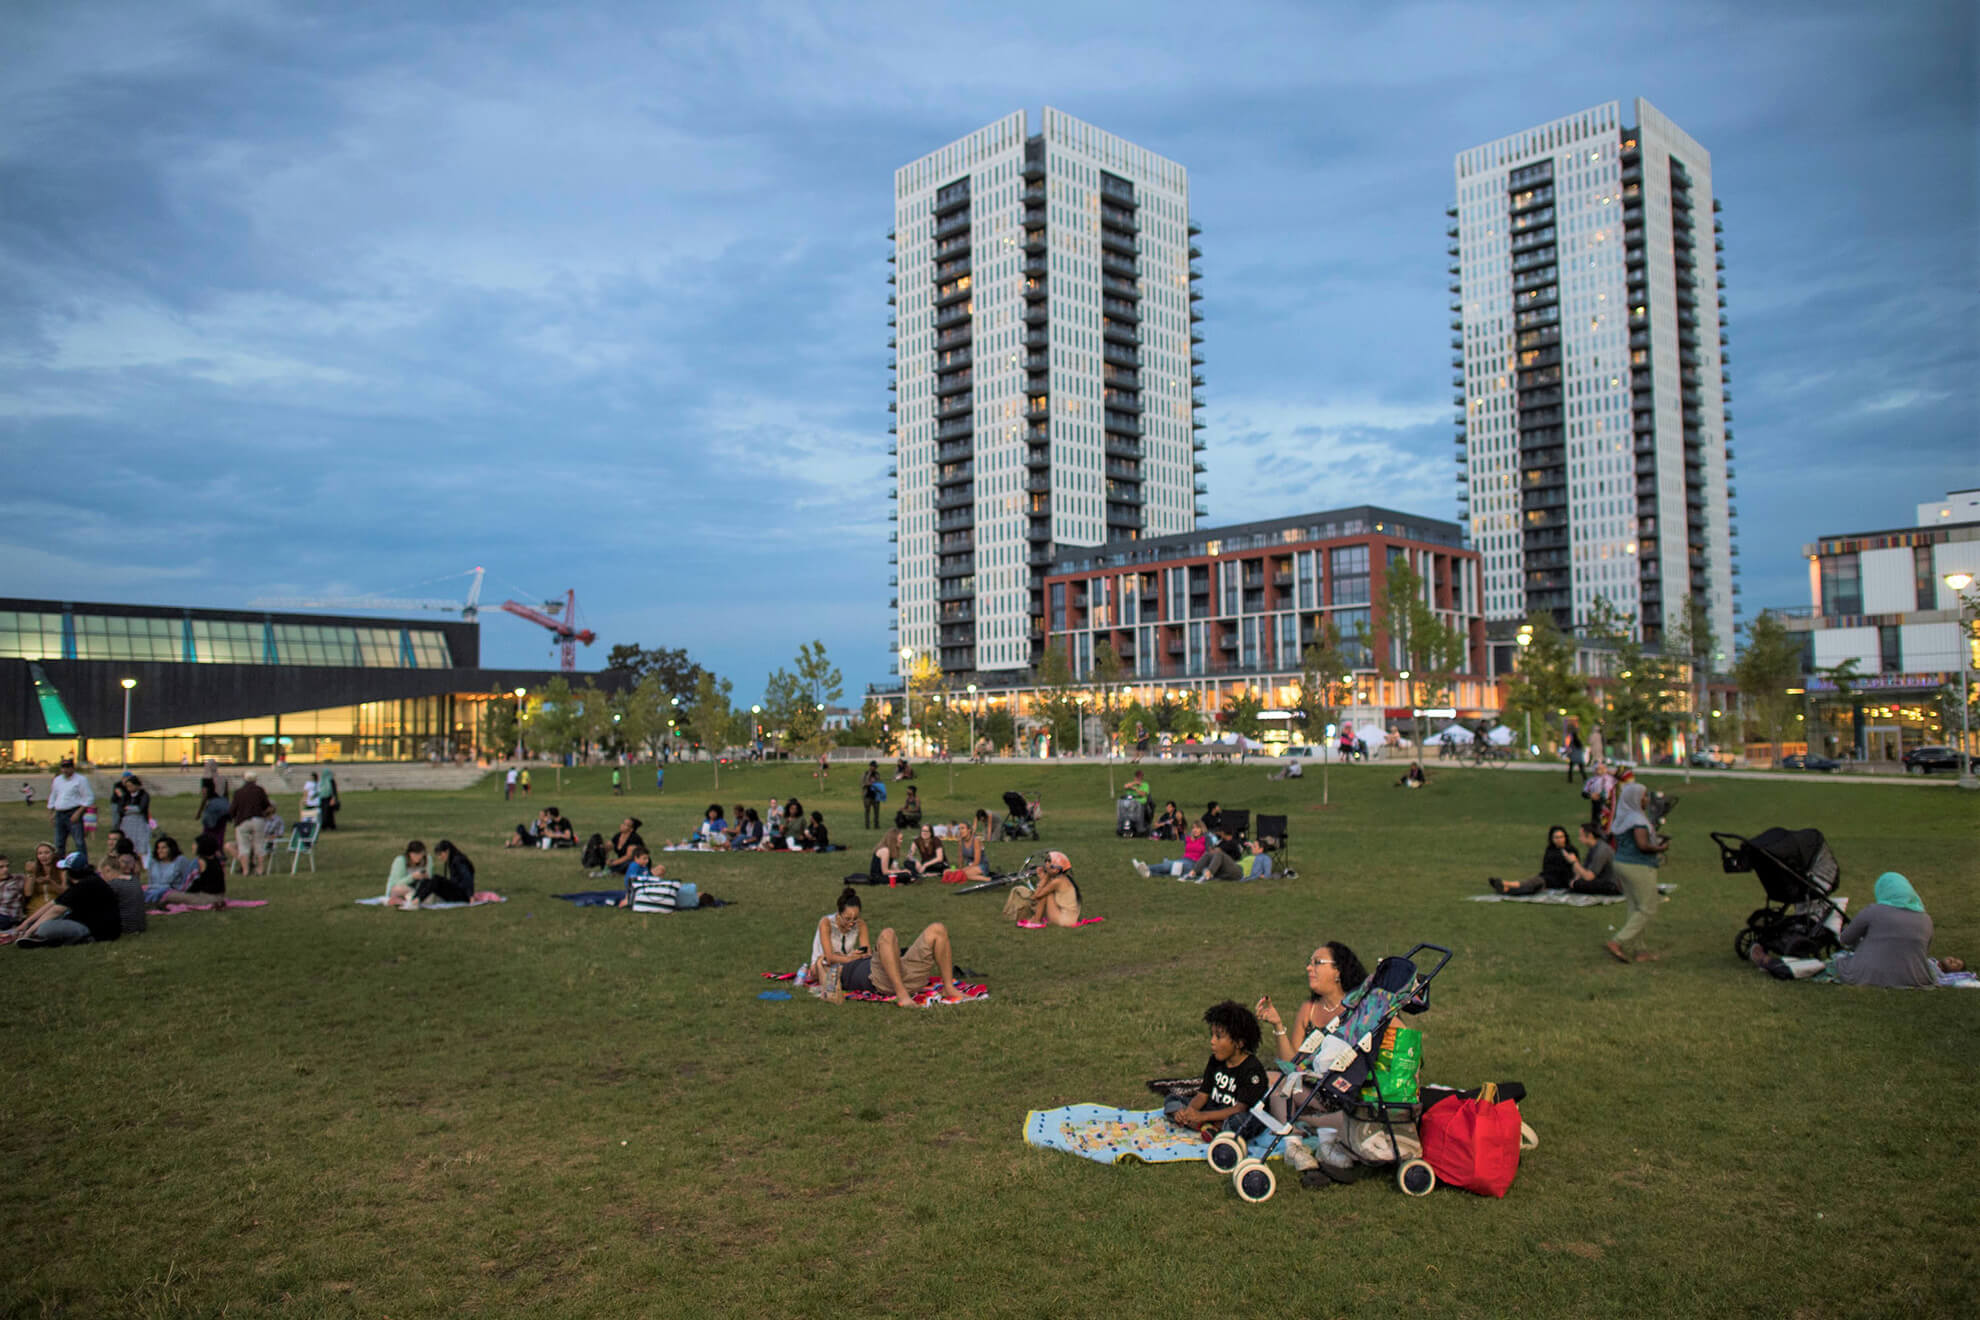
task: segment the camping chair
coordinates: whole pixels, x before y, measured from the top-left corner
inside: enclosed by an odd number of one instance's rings
[[[1289,876],[1293,874],[1292,867],[1293,858],[1290,846],[1287,817],[1282,815],[1261,815],[1256,820],[1257,838],[1266,844],[1266,850],[1274,857],[1274,871]]]
[[[1242,845],[1248,841],[1252,813],[1247,809],[1223,808],[1221,814],[1223,827],[1231,831],[1237,844]]]
[[[287,841],[287,848],[291,856],[291,875],[295,874],[302,858],[307,855],[313,874],[316,870],[314,856],[319,830],[319,822],[316,817],[299,820],[292,826]]]

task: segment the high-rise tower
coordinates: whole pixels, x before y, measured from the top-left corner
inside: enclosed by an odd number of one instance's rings
[[[1042,582],[1056,546],[1088,546],[1191,530],[1199,514],[1198,355],[1195,227],[1189,219],[1187,173],[1181,166],[1048,107],[1036,135],[1021,110],[908,165],[896,172],[892,305],[897,592],[894,651],[935,658],[948,675],[1022,670],[1041,654],[1046,624]]]
[[[1543,610],[1564,627],[1580,626],[1601,598],[1637,620],[1645,641],[1662,642],[1691,604],[1701,608],[1721,654],[1730,655],[1735,628],[1732,451],[1725,357],[1723,247],[1707,152],[1640,97],[1629,124],[1614,101],[1458,154],[1455,164],[1456,203],[1448,210],[1462,512],[1483,555],[1487,618],[1517,618]]]

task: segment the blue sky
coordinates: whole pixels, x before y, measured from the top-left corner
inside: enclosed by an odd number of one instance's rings
[[[1457,150],[1607,100],[1645,96],[1709,148],[1725,217],[1744,608],[1806,601],[1801,545],[1822,532],[1906,524],[1916,502],[1980,482],[1980,161],[1973,8],[1966,3],[1602,6],[1088,5],[645,5],[77,3],[25,0],[0,19],[0,532],[16,595],[233,606],[264,596],[394,592],[486,564],[490,599],[578,594],[597,665],[612,642],[685,647],[751,697],[804,640],[823,638],[854,691],[887,671],[887,259],[892,169],[1012,110],[1054,105],[1187,165],[1205,258],[1209,512],[1216,523],[1365,501],[1455,515],[1444,216]],[[492,612],[482,627],[488,664],[550,664],[547,634]]]

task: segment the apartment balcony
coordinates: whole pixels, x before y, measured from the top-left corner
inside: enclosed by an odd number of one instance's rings
[[[970,272],[971,265],[967,252],[954,259],[937,263],[934,274],[935,283],[942,283]]]
[[[1103,337],[1112,343],[1140,345],[1139,333],[1135,326],[1109,318],[1103,322]]]
[[[1100,234],[1102,250],[1127,255],[1134,255],[1137,251],[1135,239],[1130,235],[1125,234],[1114,228],[1103,227]]]
[[[1118,410],[1139,414],[1145,410],[1137,394],[1111,389],[1103,389],[1103,408],[1110,410]]]
[[[937,241],[969,233],[971,223],[968,208],[963,208],[943,219],[938,219],[933,236]]]
[[[1139,308],[1135,303],[1117,298],[1107,297],[1103,299],[1103,312],[1107,317],[1132,323],[1138,323],[1140,319]]]
[[[1133,280],[1138,274],[1138,263],[1132,258],[1122,256],[1112,252],[1104,252],[1102,258],[1102,272],[1125,276]]]
[[[1108,457],[1139,460],[1143,457],[1143,447],[1140,439],[1109,431],[1105,438],[1105,452]]]
[[[971,315],[970,303],[958,302],[937,311],[934,324],[939,331],[969,323]]]

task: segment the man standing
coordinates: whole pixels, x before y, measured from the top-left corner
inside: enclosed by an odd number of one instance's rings
[[[324,756],[319,776],[319,793],[321,804],[321,817],[319,829],[324,830],[336,830],[336,814],[341,805],[334,769],[331,764],[332,757]]]
[[[235,828],[238,859],[245,874],[265,873],[262,850],[264,819],[272,808],[272,802],[256,780],[256,772],[249,770],[244,773],[243,782],[232,797],[230,819]],[[327,817],[328,809],[326,805],[322,811]]]
[[[518,771],[515,765],[511,764],[506,770],[504,778],[504,793],[505,801],[513,799],[518,779]]]
[[[59,772],[52,780],[47,800],[56,855],[63,858],[72,850],[87,859],[87,841],[85,827],[85,812],[95,804],[93,786],[87,777],[78,773],[73,758],[66,757],[61,761]]]

